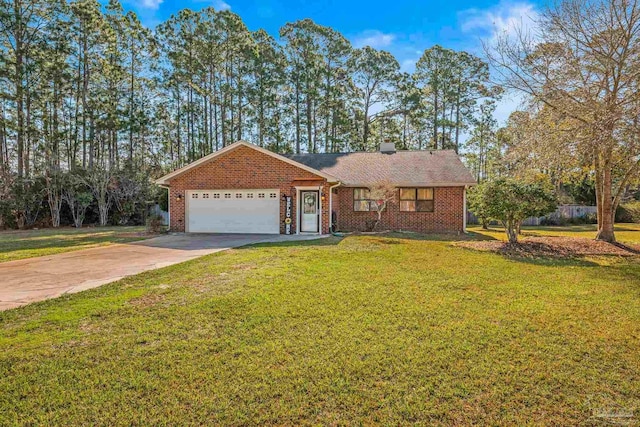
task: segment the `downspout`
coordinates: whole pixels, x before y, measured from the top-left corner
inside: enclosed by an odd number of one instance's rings
[[[332,198],[333,193],[333,189],[338,187],[342,184],[339,181],[338,183],[334,185],[329,187],[329,229],[330,233],[335,235],[335,231],[333,229],[332,225],[333,209],[332,211],[333,205],[333,196]]]
[[[466,185],[463,189],[463,232],[464,234],[468,234],[467,227],[467,206],[466,195],[467,187]]]
[[[167,198],[168,204],[167,202],[168,214],[168,222],[167,227],[168,225],[168,231],[172,230],[171,229],[171,191],[170,186],[166,185],[162,185],[158,184],[159,187],[167,190]]]

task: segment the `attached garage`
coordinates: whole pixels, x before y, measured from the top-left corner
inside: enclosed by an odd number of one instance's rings
[[[332,176],[281,155],[240,140],[156,180],[156,184],[169,189],[170,230],[176,232],[201,233],[276,234],[316,233],[325,234],[329,232],[329,217],[328,213],[331,185],[338,185],[338,180]]]
[[[279,234],[280,230],[280,191],[276,189],[253,189],[249,190],[225,189],[221,190],[190,190],[186,192],[187,202],[186,217],[186,232],[197,233],[234,233]]]

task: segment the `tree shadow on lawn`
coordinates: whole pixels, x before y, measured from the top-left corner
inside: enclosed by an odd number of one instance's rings
[[[257,248],[286,247],[301,247],[299,246],[310,247],[337,246],[344,240],[344,237],[336,236],[331,236],[329,237],[321,237],[317,239],[305,240],[295,240],[271,242],[254,243],[245,245],[235,248],[237,250]]]
[[[395,239],[406,240],[436,241],[441,242],[479,241],[493,241],[497,240],[495,237],[471,231],[463,234],[443,233],[425,234],[409,232],[390,232],[382,234],[383,233],[372,236],[386,237]]]
[[[19,234],[11,235],[4,235],[0,242],[0,255],[16,251],[31,251],[52,248],[60,249],[72,247],[95,245],[105,243],[127,243],[145,238],[139,233],[115,233],[109,230],[105,231],[97,231],[91,234],[85,234],[81,232],[73,233],[57,234],[53,232],[45,235],[23,235]]]
[[[589,256],[564,254],[559,254],[553,246],[540,242],[535,242],[536,252],[532,253],[525,251],[480,250],[469,246],[464,246],[464,242],[484,242],[496,244],[501,241],[493,237],[481,233],[471,232],[464,234],[425,234],[405,232],[383,232],[379,233],[355,233],[310,240],[271,242],[253,244],[237,248],[241,249],[281,247],[320,247],[337,246],[344,240],[351,237],[362,237],[374,240],[377,245],[396,245],[403,244],[403,241],[428,241],[449,243],[451,247],[467,251],[472,251],[478,253],[484,252],[500,256],[508,260],[535,265],[551,267],[601,267],[623,259],[625,264],[632,263],[637,259],[640,266],[640,257],[635,256],[629,257],[623,257],[612,255],[589,254]],[[631,250],[640,255],[636,248],[631,248],[621,244],[615,244],[625,250]]]
[[[636,264],[640,265],[640,248],[619,243],[610,244],[579,237],[568,237],[546,236],[535,237],[531,236],[514,244],[500,241],[486,242],[462,242],[452,245],[468,250],[491,253],[502,256],[507,259],[536,265],[553,266],[586,266],[595,267],[610,266],[617,263]]]

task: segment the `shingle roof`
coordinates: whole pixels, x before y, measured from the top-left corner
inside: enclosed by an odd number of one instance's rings
[[[474,185],[475,181],[454,150],[435,150],[433,151],[399,151],[392,153],[371,152],[300,154],[289,154],[285,157],[325,173],[337,177],[345,186],[370,186],[380,182],[387,182],[399,186],[455,186]]]

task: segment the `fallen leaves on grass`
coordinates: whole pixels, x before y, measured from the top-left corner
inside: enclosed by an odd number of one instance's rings
[[[528,237],[515,244],[496,240],[484,241],[470,241],[456,242],[456,246],[478,250],[498,253],[508,256],[528,258],[572,258],[588,256],[617,256],[630,257],[640,255],[640,247],[620,244],[615,244],[583,238],[544,236],[546,237]]]
[[[164,295],[160,294],[152,293],[148,293],[150,294],[145,294],[141,296],[130,301],[130,305],[131,304],[137,307],[145,307],[152,306],[164,300]]]

